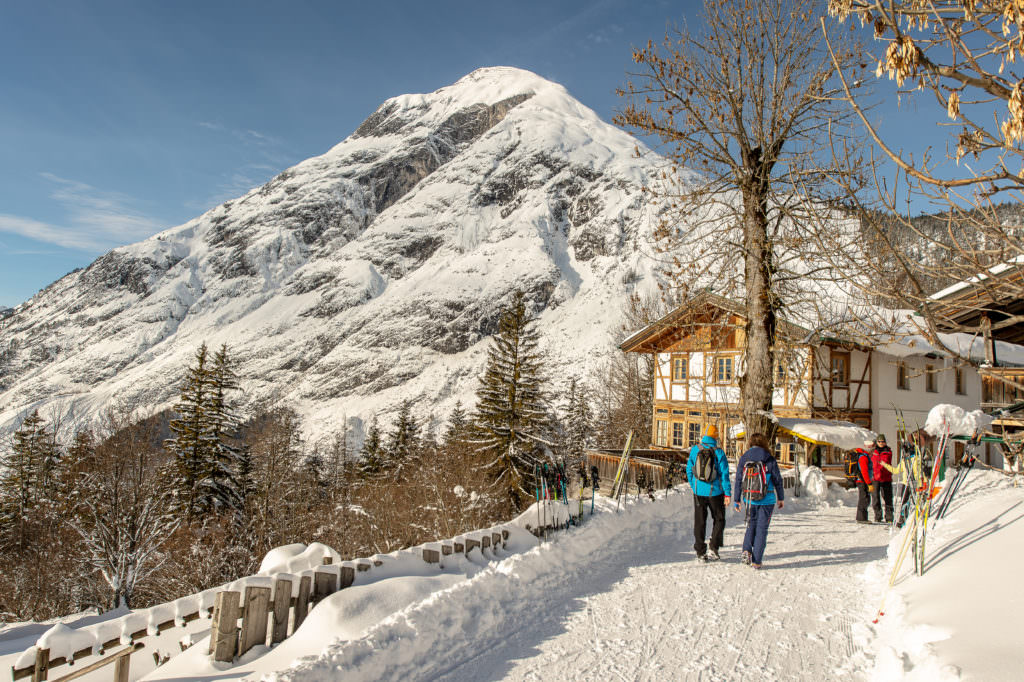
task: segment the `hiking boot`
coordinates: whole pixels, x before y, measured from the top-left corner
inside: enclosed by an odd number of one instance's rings
[[[712,549],[706,556],[706,560],[710,562],[716,561],[720,561],[720,556],[718,552]]]
[[[701,563],[705,563],[709,560],[706,554],[698,554],[695,560]]]
[[[751,567],[756,570],[760,570],[762,568],[762,564],[753,563],[749,563]]]
[[[742,562],[746,565],[752,565],[752,557],[751,553],[747,551],[743,551],[742,556]]]

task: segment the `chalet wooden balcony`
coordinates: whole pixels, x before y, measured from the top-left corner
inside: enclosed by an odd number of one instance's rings
[[[1024,385],[1024,368],[1014,368],[998,367],[988,370],[997,376],[981,375],[982,385],[982,393],[981,408],[986,411],[1010,406],[1024,400],[1024,390],[1000,380],[1004,378]]]

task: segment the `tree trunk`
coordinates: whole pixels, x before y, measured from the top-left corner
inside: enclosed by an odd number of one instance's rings
[[[744,263],[746,311],[745,332],[745,371],[740,380],[742,412],[747,437],[754,433],[763,433],[771,442],[775,434],[775,424],[767,414],[772,410],[773,380],[773,349],[775,344],[777,303],[771,291],[771,276],[773,268],[773,254],[767,233],[767,205],[769,168],[761,158],[759,150],[755,149],[748,157],[747,167],[750,171],[749,182],[742,187],[745,259]]]

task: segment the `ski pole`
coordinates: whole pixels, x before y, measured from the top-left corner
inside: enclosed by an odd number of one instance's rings
[[[544,495],[544,481],[541,469],[538,463],[535,467],[536,474],[537,500],[538,526],[540,533],[539,537],[543,537],[545,534],[544,523],[544,512],[543,507],[544,503],[543,499]]]

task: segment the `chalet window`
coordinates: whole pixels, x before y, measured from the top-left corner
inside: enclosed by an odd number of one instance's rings
[[[728,384],[733,382],[733,357],[729,356],[719,356],[714,359],[714,383],[719,384]]]
[[[926,391],[933,393],[938,392],[937,385],[937,380],[934,366],[930,364],[926,364],[925,367],[926,387]]]
[[[966,394],[964,380],[964,371],[962,366],[955,366],[954,370],[955,390],[956,394],[962,395]]]
[[[672,380],[678,382],[687,380],[688,363],[687,358],[679,357],[674,357],[673,361]]]
[[[669,411],[668,408],[656,408],[656,413],[659,414],[668,414]]]
[[[909,390],[909,375],[907,366],[904,361],[897,362],[896,370],[897,388],[901,390]]]
[[[672,427],[672,447],[682,448],[684,446],[685,424],[678,422],[673,422]]]
[[[672,412],[673,415],[677,415],[684,416],[686,415],[686,410],[673,409]]]
[[[692,422],[688,424],[688,445],[692,447],[700,442],[701,436],[701,424]]]
[[[667,446],[668,422],[664,420],[657,420],[656,425],[656,444],[660,446]]]
[[[849,386],[849,374],[850,354],[847,352],[837,352],[833,351],[831,355],[830,364],[830,378],[833,386],[844,387]]]

